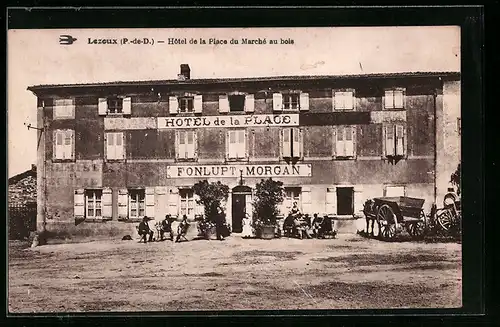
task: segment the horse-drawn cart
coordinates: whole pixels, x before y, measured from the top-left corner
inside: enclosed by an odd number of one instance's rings
[[[367,223],[367,233],[370,220],[373,234],[373,227],[375,220],[378,226],[379,236],[387,240],[393,239],[404,228],[415,239],[422,237],[426,230],[426,216],[423,210],[424,199],[414,198],[401,196],[399,197],[379,197],[365,202],[364,211]]]

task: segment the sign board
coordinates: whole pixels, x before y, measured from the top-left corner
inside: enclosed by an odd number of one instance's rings
[[[157,117],[158,129],[200,128],[221,127],[256,127],[289,126],[299,126],[299,114],[280,114],[276,115],[239,115],[217,116],[189,117]]]
[[[257,177],[261,178],[274,177],[311,177],[312,173],[311,164],[285,165],[275,164],[271,164],[267,165],[198,165],[168,166],[167,169],[167,178],[197,178],[220,177]]]

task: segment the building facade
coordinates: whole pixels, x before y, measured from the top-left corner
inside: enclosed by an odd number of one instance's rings
[[[181,74],[174,80],[68,85],[43,85],[28,87],[38,98],[38,126],[42,126],[38,151],[38,224],[48,228],[52,222],[73,224],[77,221],[107,221],[134,222],[144,216],[160,219],[168,214],[178,217],[186,214],[190,220],[203,213],[191,188],[199,180],[220,181],[229,186],[230,192],[226,206],[226,217],[235,232],[241,231],[241,219],[252,210],[251,203],[255,184],[268,177],[284,182],[286,196],[280,211],[285,215],[295,200],[304,213],[325,213],[338,218],[352,218],[362,215],[363,202],[371,197],[404,195],[425,198],[427,208],[446,190],[449,178],[459,161],[459,142],[448,141],[459,137],[449,128],[451,119],[444,108],[460,115],[460,73],[409,73],[345,76],[298,76],[259,78],[191,79],[189,66],[181,64]],[[458,148],[451,152],[445,146]]]

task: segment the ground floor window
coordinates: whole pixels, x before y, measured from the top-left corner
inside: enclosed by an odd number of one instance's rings
[[[137,189],[135,190],[129,190],[129,218],[133,219],[134,218],[141,218],[145,216],[145,190],[143,189]]]
[[[102,190],[86,190],[85,193],[85,199],[86,217],[89,218],[98,218],[102,217]]]
[[[399,196],[405,196],[405,186],[403,185],[386,185],[384,188],[384,196],[390,197]]]
[[[180,203],[179,214],[181,217],[185,215],[189,218],[194,218],[195,206],[195,204],[194,193],[192,189],[180,189],[179,191]]]
[[[352,187],[337,187],[336,189],[337,201],[337,214],[340,215],[353,215],[354,211],[354,188]]]
[[[302,211],[301,201],[301,188],[299,187],[285,187],[285,193],[284,202],[283,204],[287,213],[291,210],[292,207],[294,202],[297,202],[298,209]]]

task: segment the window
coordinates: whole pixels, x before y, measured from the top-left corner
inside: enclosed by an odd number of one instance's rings
[[[285,193],[283,205],[284,205],[286,211],[284,212],[288,213],[291,209],[293,205],[294,202],[297,202],[298,209],[302,211],[301,200],[300,202],[301,188],[299,187],[285,187]]]
[[[355,157],[355,126],[337,126],[335,133],[335,151],[336,157],[346,158]]]
[[[101,218],[102,216],[102,190],[86,190],[85,195],[86,218]]]
[[[299,110],[299,94],[295,93],[292,93],[288,94],[283,94],[283,110]]]
[[[178,138],[177,139],[178,159],[192,159],[196,157],[196,152],[197,142],[196,131],[177,131]]]
[[[178,98],[178,108],[180,113],[192,113],[194,110],[194,98],[192,97],[182,97]]]
[[[192,189],[180,189],[179,191],[180,203],[180,209],[179,214],[181,218],[184,214],[185,215],[189,218],[194,218],[195,208],[195,206],[194,193]]]
[[[67,118],[74,118],[75,110],[75,108],[74,99],[70,98],[68,99],[55,99],[54,102],[54,119]]]
[[[293,157],[294,158],[298,158],[302,157],[302,136],[300,128],[286,128],[282,130],[282,157],[287,158]]]
[[[129,190],[129,218],[134,219],[143,218],[145,215],[145,190],[143,189],[139,189],[135,190]]]
[[[385,92],[384,105],[385,109],[403,109],[404,107],[404,91],[402,90],[386,90]]]
[[[398,124],[393,125],[386,125],[384,129],[385,131],[385,156],[404,156],[406,151],[405,146],[405,126]]]
[[[246,158],[246,130],[229,130],[228,133],[228,148],[227,155],[229,159],[241,159]]]
[[[64,160],[70,160],[74,158],[74,130],[54,130],[54,148],[53,159]]]
[[[124,132],[116,132],[114,133],[106,133],[106,158],[112,160],[117,160],[125,158],[124,143]]]
[[[384,189],[384,196],[388,197],[405,196],[405,186],[385,186]]]
[[[245,108],[245,95],[231,95],[228,97],[229,101],[229,108],[231,112],[243,112]]]
[[[338,91],[333,93],[334,101],[334,110],[353,110],[354,108],[354,92],[352,91],[346,91],[340,92]]]
[[[123,99],[117,98],[109,98],[108,97],[107,102],[108,113],[113,114],[122,114],[123,112]]]

